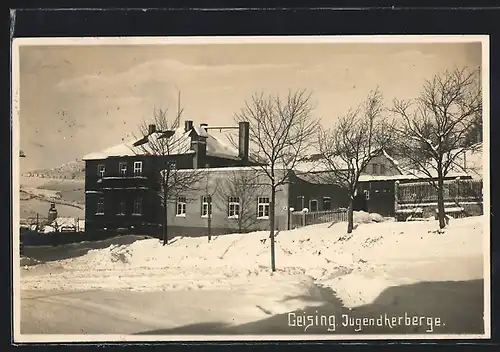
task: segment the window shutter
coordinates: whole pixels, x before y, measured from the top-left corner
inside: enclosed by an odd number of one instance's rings
[[[230,200],[230,197],[228,197],[227,200],[227,215],[229,218],[230,214],[230,208],[229,204]]]

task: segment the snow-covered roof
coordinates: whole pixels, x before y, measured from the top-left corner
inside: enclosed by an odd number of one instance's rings
[[[417,172],[412,174],[384,175],[376,175],[362,174],[359,178],[359,182],[389,181],[406,180],[418,180],[427,179],[430,177],[426,174]],[[312,173],[304,172],[300,172],[296,173],[297,177],[307,182],[320,184],[323,183],[332,183],[332,180],[335,179],[335,174],[331,173],[327,172],[316,172]],[[449,172],[446,177],[448,178],[461,177],[470,177],[467,173],[463,172]],[[430,174],[434,177],[433,178],[438,176]]]
[[[301,163],[294,169],[298,172],[322,172],[329,171],[330,168],[322,161],[322,157],[318,154],[311,156],[309,161]],[[339,170],[348,170],[349,168],[348,164],[340,157],[335,157],[331,159],[333,163]],[[405,173],[397,161],[384,150],[382,153],[395,167],[401,174]]]
[[[329,170],[325,163],[324,163],[319,160],[314,160],[316,161],[310,161],[299,163],[299,164],[295,166],[294,171],[301,173],[307,173],[324,172]]]
[[[474,179],[482,179],[483,175],[483,159],[482,146],[477,144],[473,149],[467,150],[458,149],[451,151],[452,155],[456,155],[452,165],[446,175],[446,177],[463,177],[468,176]],[[426,175],[422,177],[428,177],[429,172],[432,177],[437,177],[436,164],[435,160],[432,159],[428,161],[427,172],[424,172],[408,168],[407,173],[417,175]]]
[[[98,160],[110,157],[117,157],[141,155],[148,154],[156,154],[151,151],[151,146],[161,143],[169,147],[168,155],[176,155],[194,153],[191,149],[191,131],[185,132],[184,128],[179,127],[173,131],[173,135],[168,138],[163,137],[164,132],[155,132],[148,136],[146,142],[139,146],[133,145],[141,139],[132,139],[122,143],[113,146],[98,152],[91,153],[84,156],[82,160]],[[199,135],[207,138],[207,155],[217,157],[238,159],[238,149],[207,133],[205,129],[193,126],[193,130]]]
[[[241,171],[256,172],[260,172],[264,169],[260,166],[238,166],[236,167],[225,167],[209,168],[201,169],[210,172],[228,172]],[[176,171],[178,172],[183,173],[193,172],[193,169],[180,169]]]
[[[70,227],[75,226],[77,221],[75,218],[71,217],[58,217],[50,224],[53,226],[57,224],[57,226],[61,227],[65,227],[69,226]]]
[[[431,168],[426,171],[428,172],[416,171],[410,171],[409,170],[408,175],[414,176],[417,178],[429,178],[430,175],[433,179],[438,177],[437,171]],[[465,172],[466,171],[454,170],[450,170],[445,176],[446,178],[457,177],[470,177],[469,173]]]
[[[207,134],[207,152],[206,150],[207,155],[211,156],[236,159],[240,160],[239,159],[239,150],[236,148],[222,141],[218,138],[212,135]]]
[[[384,150],[383,149],[383,154],[394,166],[400,173],[401,174],[405,174],[405,170],[401,167],[400,163],[390,155]]]
[[[208,137],[209,135],[206,129],[202,128],[199,126],[197,126],[193,125],[193,130],[200,136],[204,137]]]

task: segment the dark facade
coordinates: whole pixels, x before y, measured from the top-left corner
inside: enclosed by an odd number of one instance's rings
[[[104,230],[135,230],[145,233],[158,234],[161,230],[161,224],[164,216],[159,193],[161,192],[160,171],[174,164],[177,169],[184,169],[254,165],[248,156],[248,143],[244,140],[248,138],[249,123],[241,123],[239,129],[243,136],[240,143],[239,149],[235,155],[217,155],[218,141],[210,137],[203,126],[194,127],[192,121],[187,121],[183,131],[179,131],[179,136],[188,136],[186,151],[182,153],[167,155],[145,155],[141,153],[127,152],[126,147],[110,149],[101,153],[90,154],[84,158],[85,162],[85,224],[87,232],[94,232]],[[155,126],[150,126],[150,135],[163,132],[157,132]]]
[[[390,217],[394,217],[396,214],[397,206],[396,183],[402,185],[406,183],[413,183],[417,181],[425,185],[429,184],[427,180],[408,177],[408,175],[402,175],[399,177],[393,177],[390,179],[377,179],[359,182],[357,195],[354,200],[353,209],[357,211],[361,210],[372,213],[377,213],[383,216]],[[455,180],[457,176],[451,176],[443,178],[446,181]],[[471,177],[461,176],[460,179],[467,179]]]
[[[395,184],[396,180],[374,180],[359,183],[357,195],[353,203],[353,209],[356,211],[365,211],[371,213],[377,213],[383,216],[393,217],[395,213]]]
[[[394,185],[399,176],[404,177],[402,171],[395,160],[390,157],[386,152],[383,152],[371,160],[363,171],[358,184],[357,192],[353,201],[353,210],[379,213],[384,216],[393,216],[395,211],[395,204]],[[312,174],[303,174],[297,185],[291,193],[293,193],[291,201],[295,209],[300,210],[306,208],[310,211],[319,211],[334,210],[340,208],[347,208],[349,203],[349,196],[346,190],[338,186],[325,183],[331,182],[330,178],[322,176],[325,171],[317,171]]]
[[[317,211],[325,211],[338,209],[347,207],[349,198],[347,191],[339,186],[330,184],[322,184],[310,182],[296,176],[291,176],[289,186],[289,204],[296,211],[301,211],[305,208],[312,212]]]

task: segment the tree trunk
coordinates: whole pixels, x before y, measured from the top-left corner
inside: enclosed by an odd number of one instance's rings
[[[210,206],[209,204],[208,213],[207,223],[208,227],[208,242],[212,241],[211,240],[211,215],[212,217]]]
[[[163,224],[162,228],[163,240],[163,246],[167,245],[168,243],[168,234],[167,229],[168,223],[167,204],[167,197],[168,193],[165,189],[164,191],[163,198]]]
[[[271,190],[271,194],[270,215],[270,237],[271,245],[270,243],[271,253],[271,268],[272,272],[276,272],[275,257],[275,207],[276,191],[276,187],[272,185]]]
[[[348,234],[352,233],[353,229],[353,195],[351,194],[349,199],[349,203],[347,217],[348,222],[347,231]]]
[[[438,187],[437,191],[438,215],[439,226],[441,230],[442,229],[446,226],[446,218],[444,202],[444,181],[442,176],[440,172],[438,175]]]

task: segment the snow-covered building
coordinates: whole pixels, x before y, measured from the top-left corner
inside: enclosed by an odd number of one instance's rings
[[[160,197],[158,193],[160,185],[160,170],[172,166],[178,169],[194,169],[218,167],[229,167],[255,165],[256,163],[249,154],[249,122],[242,122],[236,127],[239,131],[239,144],[236,148],[210,133],[206,123],[196,127],[191,120],[186,120],[184,126],[169,131],[159,131],[155,125],[149,125],[149,133],[141,139],[132,139],[98,152],[91,153],[83,157],[85,164],[85,229],[90,232],[98,230],[137,227],[142,227],[146,224],[157,225],[163,217]]]
[[[244,167],[211,168],[207,177],[203,179],[189,191],[178,194],[174,204],[167,210],[167,219],[171,233],[187,236],[206,234],[210,225],[213,236],[225,232],[242,232],[264,230],[269,228],[270,195],[269,178],[262,166],[248,166]],[[349,202],[349,196],[345,189],[333,183],[331,178],[326,177],[327,170],[323,166],[320,155],[312,155],[307,162],[300,163],[291,171],[284,167],[276,167],[275,172],[275,179],[286,181],[277,188],[275,208],[275,227],[279,230],[285,230],[294,226],[292,211],[301,211],[307,208],[309,213],[318,213],[334,212],[347,207]],[[377,207],[377,211],[385,215],[394,214],[394,183],[402,174],[397,162],[384,152],[372,159],[362,176],[362,184],[375,184],[382,180],[391,180],[392,188],[389,193],[374,191],[370,204]],[[355,201],[355,208],[361,210],[364,206],[365,195],[362,191]]]

